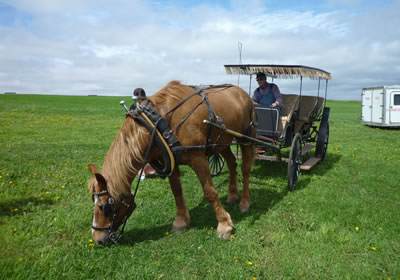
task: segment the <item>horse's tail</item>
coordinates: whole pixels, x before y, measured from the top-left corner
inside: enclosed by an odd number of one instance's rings
[[[258,124],[257,114],[255,108],[255,106],[253,102],[251,102],[250,120],[250,122],[248,130],[246,134],[251,137],[255,137],[256,135],[256,131]]]

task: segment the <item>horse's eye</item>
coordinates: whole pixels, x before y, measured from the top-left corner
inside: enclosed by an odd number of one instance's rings
[[[102,210],[103,210],[105,216],[107,217],[111,215],[113,211],[113,205],[109,204],[105,204],[107,205],[102,206]]]

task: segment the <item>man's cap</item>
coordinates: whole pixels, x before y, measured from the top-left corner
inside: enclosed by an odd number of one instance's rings
[[[256,74],[256,80],[261,80],[266,78],[266,77],[265,73],[259,72]]]

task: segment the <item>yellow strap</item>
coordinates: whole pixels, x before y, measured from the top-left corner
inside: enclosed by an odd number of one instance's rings
[[[171,162],[171,173],[173,172],[175,165],[175,160],[172,152],[165,140],[158,130],[157,128],[156,131],[157,134],[167,151]],[[142,112],[141,111],[141,116],[148,122],[153,129],[155,127],[152,121]]]

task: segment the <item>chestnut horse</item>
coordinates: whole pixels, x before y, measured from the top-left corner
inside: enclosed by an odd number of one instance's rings
[[[127,117],[123,125],[107,153],[101,173],[95,166],[89,164],[90,171],[94,176],[89,182],[89,189],[95,202],[92,230],[93,239],[99,244],[104,244],[112,239],[119,226],[125,222],[134,208],[134,198],[131,194],[131,184],[142,166],[151,135],[149,131],[140,123],[131,117]],[[236,164],[236,160],[228,145],[232,143],[233,136],[222,133],[219,129],[213,128],[210,133],[209,126],[202,121],[208,119],[208,107],[204,104],[198,106],[202,99],[201,95],[195,95],[188,100],[171,114],[166,113],[195,91],[192,87],[184,85],[177,81],[171,81],[158,92],[149,98],[154,107],[168,123],[182,146],[206,146],[209,134],[212,143],[225,144],[212,149],[209,154],[220,153],[224,158],[229,169],[229,194],[227,198],[228,203],[238,202],[238,194]],[[225,85],[203,89],[215,112],[223,121],[225,127],[240,133],[255,137],[256,129],[251,124],[256,118],[253,102],[245,91],[238,87],[230,85]],[[233,226],[231,218],[222,205],[212,181],[205,150],[194,149],[183,152],[179,164],[189,165],[195,172],[201,183],[206,200],[211,204],[215,212],[218,223],[217,232],[218,237],[229,238],[231,234]],[[177,165],[168,179],[175,199],[177,211],[176,218],[173,224],[173,231],[181,232],[190,224],[190,217],[185,201],[180,180],[179,166]],[[255,155],[255,147],[251,144],[241,144],[243,184],[243,188],[239,205],[242,212],[247,211],[250,205],[249,188],[249,180],[251,168]],[[160,159],[160,151],[155,145],[149,152],[149,160]]]

